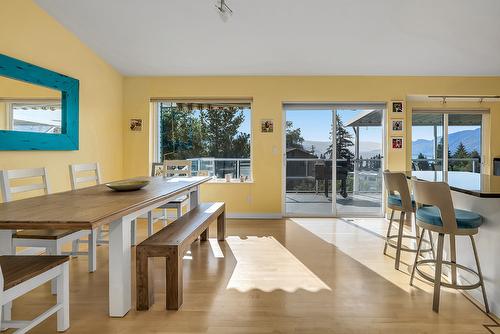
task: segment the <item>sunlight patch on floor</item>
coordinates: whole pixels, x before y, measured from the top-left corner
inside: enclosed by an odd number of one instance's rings
[[[317,292],[321,290],[331,290],[328,286],[303,264],[291,253],[273,237],[263,237],[249,236],[245,238],[233,236],[225,238],[237,262],[236,266],[228,284],[226,289],[235,289],[241,292],[246,292],[253,289],[256,289],[268,292],[276,290],[283,290],[289,292],[294,292],[301,289],[311,292]]]
[[[388,247],[388,253],[390,256],[383,255],[384,240],[380,232],[387,228],[387,221],[382,218],[353,218],[348,222],[341,219],[331,218],[292,218],[288,220],[297,224],[323,240],[335,246],[341,251],[352,258],[405,291],[409,292],[413,289],[409,284],[409,280],[410,264],[413,264],[414,254],[402,252],[402,262],[400,266],[400,271],[395,271],[394,264],[395,249]],[[416,280],[415,285],[427,292],[432,292],[432,287],[428,284]]]

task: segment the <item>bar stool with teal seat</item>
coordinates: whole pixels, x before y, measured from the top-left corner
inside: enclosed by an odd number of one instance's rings
[[[416,253],[416,249],[403,245],[403,239],[409,239],[418,240],[419,237],[418,228],[415,229],[417,232],[415,236],[403,234],[404,226],[405,216],[409,215],[411,220],[411,215],[414,214],[416,206],[415,202],[411,196],[407,180],[405,174],[398,172],[390,172],[389,170],[385,170],[383,174],[386,189],[388,193],[387,202],[387,207],[391,209],[390,221],[386,236],[386,239],[384,247],[384,254],[387,254],[387,246],[389,246],[396,249],[395,267],[398,271],[400,262],[401,251]],[[395,210],[400,212],[400,217],[398,229],[398,234],[391,235],[394,215]],[[423,241],[430,245],[430,248],[421,250],[421,252],[432,252],[432,240],[429,232],[429,237],[430,241]],[[393,242],[395,238],[397,242]]]
[[[419,260],[418,256],[421,245],[421,238],[418,244],[417,251],[410,279],[410,286],[413,282],[415,271],[423,278],[434,283],[433,311],[439,312],[440,292],[441,286],[457,289],[468,290],[481,287],[486,311],[489,314],[489,308],[474,237],[482,223],[482,218],[479,214],[465,210],[455,209],[453,205],[450,188],[446,182],[431,182],[412,180],[415,199],[417,204],[416,215],[416,224],[422,228],[422,234],[426,230],[438,233],[438,241],[436,258]],[[456,262],[455,236],[469,236],[474,254],[477,268],[477,272]],[[457,269],[463,270],[477,277],[478,281],[473,284],[457,284]],[[450,261],[443,261],[444,235],[450,236]],[[441,278],[443,264],[450,266],[451,283],[443,282]],[[434,277],[422,271],[419,267],[431,264],[435,265]]]

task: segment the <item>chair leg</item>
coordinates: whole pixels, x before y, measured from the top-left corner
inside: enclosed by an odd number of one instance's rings
[[[391,212],[389,224],[386,235],[386,237],[383,254],[386,255],[387,253],[387,248],[389,240],[390,233],[392,228],[393,219],[394,215],[394,209],[391,209]]]
[[[429,229],[428,231],[429,243],[430,243],[431,251],[432,258],[435,259],[435,254],[434,243],[432,233]]]
[[[399,270],[400,260],[401,254],[402,244],[405,216],[405,212],[401,212],[400,220],[399,225],[398,234],[397,247],[396,251],[395,268],[397,270]]]
[[[179,203],[176,209],[177,211],[177,217],[176,217],[177,219],[181,217],[182,215],[182,205],[183,204]]]
[[[444,234],[439,232],[438,238],[437,253],[435,273],[434,283],[433,306],[433,311],[437,313],[439,312],[440,292],[441,284],[442,262],[443,255],[444,239]]]
[[[62,245],[57,241],[55,241],[55,242],[51,248],[51,255],[61,255],[62,249]],[[57,294],[57,278],[56,278],[51,281],[51,292],[53,295]]]
[[[416,267],[421,247],[425,229],[422,229],[419,240],[418,241],[417,249],[416,251],[415,258],[411,273],[410,282],[410,286],[413,286],[413,281],[415,273]]]
[[[73,257],[77,257],[78,256],[79,248],[79,242],[80,240],[78,239],[73,241],[72,242],[72,249],[71,254]]]
[[[450,260],[451,264],[450,268],[451,272],[450,271],[451,276],[451,280],[452,284],[456,285],[457,283],[457,277],[456,256],[456,248],[455,235],[451,234],[450,235]]]
[[[164,228],[167,224],[167,221],[168,213],[167,209],[163,209],[163,226]]]
[[[154,224],[153,219],[153,212],[151,211],[150,210],[147,214],[147,225],[148,237],[149,237],[154,233],[154,229],[153,224]]]
[[[69,263],[65,262],[61,267],[62,273],[56,278],[57,282],[57,303],[62,305],[61,309],[57,311],[57,331],[61,332],[65,331],[69,328],[70,324],[69,311]]]
[[[471,234],[470,237],[476,263],[482,291],[486,313],[489,313],[489,307],[487,299],[485,287],[482,272],[480,266],[480,264],[477,250],[474,238]]]
[[[98,229],[92,229],[89,234],[88,239],[88,271],[91,272],[95,272],[96,270],[96,251],[97,245]]]
[[[136,219],[135,219],[131,221],[131,246],[135,246],[136,244]]]
[[[10,321],[12,318],[12,302],[10,302],[0,307],[0,325],[1,325],[2,321]],[[1,326],[0,327],[1,332],[2,331],[4,331],[8,329],[7,327]],[[3,311],[3,315],[2,313]]]

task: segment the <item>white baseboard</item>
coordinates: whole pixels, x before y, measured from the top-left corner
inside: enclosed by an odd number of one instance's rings
[[[227,213],[226,217],[229,219],[280,219],[283,217],[281,213]]]

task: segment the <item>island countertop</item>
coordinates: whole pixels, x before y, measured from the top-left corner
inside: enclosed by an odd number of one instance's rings
[[[406,176],[409,178],[414,177],[420,180],[431,181],[446,181],[450,186],[451,190],[478,197],[491,198],[500,198],[500,176],[496,176],[477,173],[453,171],[446,172],[438,171],[405,171]]]

